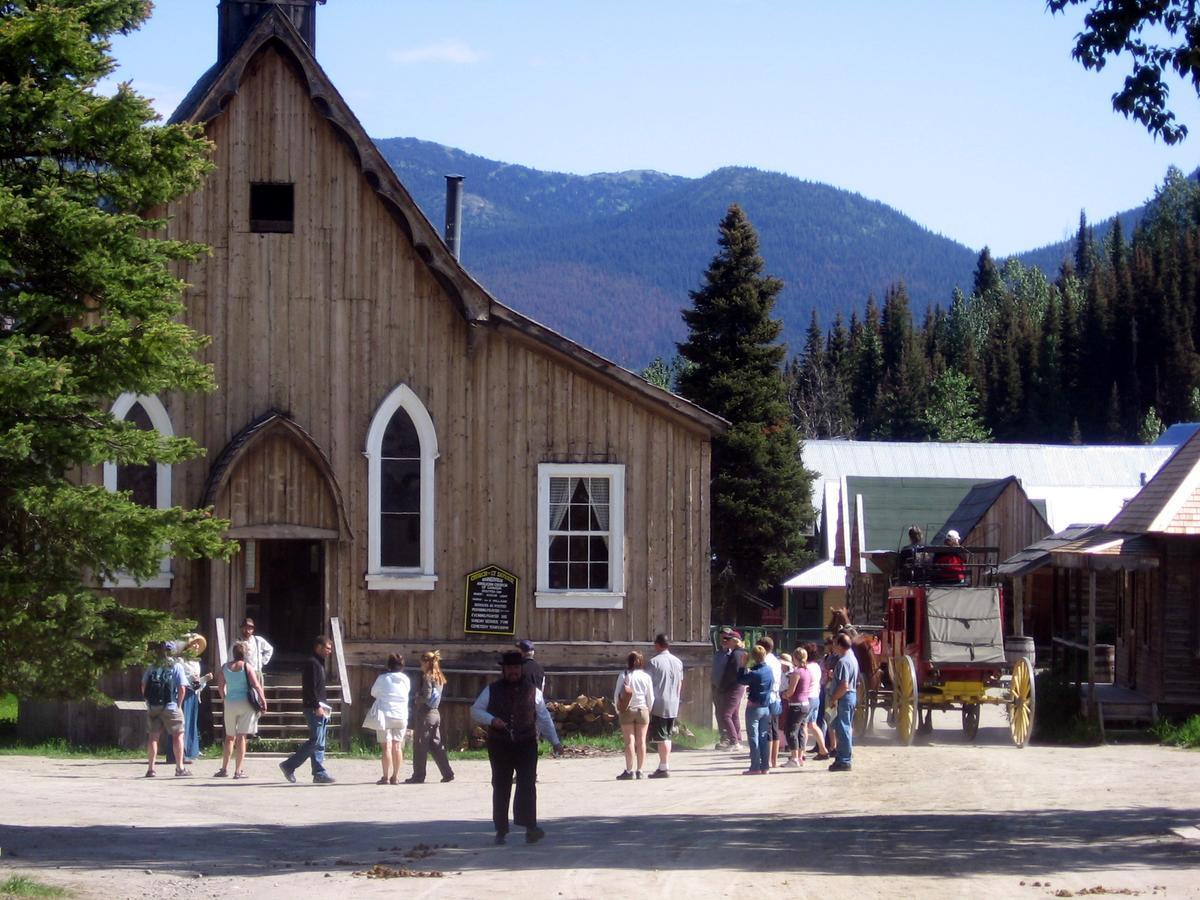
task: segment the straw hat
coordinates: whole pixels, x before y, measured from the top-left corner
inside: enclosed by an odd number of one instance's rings
[[[203,654],[207,648],[207,642],[205,637],[198,633],[190,633],[184,636],[184,645],[183,649],[186,651],[194,650],[197,655]]]

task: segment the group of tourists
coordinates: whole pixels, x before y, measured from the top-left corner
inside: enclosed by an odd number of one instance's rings
[[[207,648],[207,640],[203,635],[192,633],[177,641],[160,643],[154,647],[158,661],[143,672],[140,690],[147,706],[147,745],[148,767],[144,777],[156,777],[159,735],[168,735],[166,757],[176,777],[191,777],[190,767],[199,756],[199,708],[205,690],[214,679],[213,673],[201,673],[200,658]],[[216,672],[216,684],[224,700],[225,734],[221,767],[215,777],[229,777],[228,767],[232,755],[235,765],[233,778],[241,779],[247,777],[243,768],[247,737],[257,733],[258,716],[267,709],[261,671],[273,655],[273,646],[257,634],[254,619],[247,617],[241,625],[242,638],[232,644],[229,660]]]
[[[787,754],[784,769],[804,765],[810,737],[816,750],[815,760],[834,758],[830,772],[851,771],[853,743],[852,726],[858,671],[851,633],[838,633],[827,642],[824,656],[814,642],[776,656],[773,638],[765,634],[747,649],[739,631],[724,625],[718,635],[719,644],[712,661],[713,699],[720,737],[717,749],[742,753],[749,749],[750,763],[744,775],[763,775],[779,765],[781,743]],[[744,703],[746,745],[738,713]]]
[[[745,750],[737,713],[743,701],[751,764],[744,774],[764,774],[779,763],[780,743],[787,751],[784,768],[803,765],[808,737],[815,740],[818,760],[835,754],[834,772],[850,769],[856,665],[847,634],[837,635],[826,658],[811,644],[777,656],[770,636],[746,648],[738,631],[725,627],[713,663],[714,696],[721,736],[717,749]],[[483,688],[470,709],[471,722],[486,729],[496,844],[506,843],[511,824],[525,829],[526,842],[536,843],[546,834],[537,821],[538,737],[549,741],[557,757],[563,749],[544,697],[546,676],[531,641],[522,640],[500,657],[501,676]],[[363,725],[376,731],[381,749],[381,785],[420,784],[426,780],[428,756],[432,756],[444,783],[455,779],[441,733],[440,707],[447,682],[438,650],[422,652],[419,675],[410,680],[402,654],[392,653],[370,690],[373,701]],[[630,652],[614,686],[613,699],[623,739],[624,767],[617,781],[670,778],[670,756],[684,679],[683,662],[671,652],[668,636],[658,634],[649,660],[640,650]],[[207,645],[201,635],[187,635],[183,641],[159,646],[159,663],[145,671],[141,685],[147,705],[149,777],[154,776],[159,732],[169,733],[177,761],[176,776],[187,776],[200,748],[189,743],[187,702],[193,694],[196,702],[212,675],[200,675],[199,658]],[[273,655],[271,645],[255,634],[254,621],[248,618],[215,680],[224,699],[225,733],[221,766],[214,777],[227,777],[243,779],[247,737],[256,734],[258,718],[267,708],[261,670]],[[297,783],[297,772],[307,761],[314,785],[336,782],[325,766],[326,731],[332,710],[327,697],[326,664],[334,649],[330,638],[319,634],[301,668],[301,696],[308,737],[279,767],[288,782]],[[401,782],[404,738],[411,725],[413,736],[412,772]],[[646,774],[647,735],[657,743],[658,767]],[[835,709],[826,750],[823,710],[827,702]]]

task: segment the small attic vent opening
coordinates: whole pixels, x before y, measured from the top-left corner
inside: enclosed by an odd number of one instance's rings
[[[294,185],[290,183],[252,183],[250,185],[250,231],[261,233],[292,233],[294,229]]]

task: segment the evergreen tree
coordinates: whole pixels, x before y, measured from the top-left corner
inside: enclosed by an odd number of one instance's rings
[[[782,326],[771,314],[782,283],[764,274],[755,231],[741,209],[733,204],[720,224],[719,251],[706,270],[703,287],[690,293],[692,306],[683,313],[689,332],[678,351],[693,366],[679,377],[680,394],[732,422],[729,431],[713,440],[711,533],[714,580],[714,617],[730,612],[741,597],[760,594],[798,568],[805,556],[801,527],[812,519],[811,476],[800,464],[798,435],[791,423],[781,366],[786,350],[777,340]]]
[[[985,246],[980,253],[977,262],[974,278],[973,294],[981,298],[1001,287],[1001,277],[990,251],[989,247]]]
[[[226,524],[201,511],[149,509],[68,474],[109,459],[120,464],[175,463],[200,452],[190,440],[169,438],[116,420],[106,411],[121,393],[160,394],[211,389],[211,372],[195,358],[204,341],[180,322],[182,283],[169,272],[170,262],[195,257],[201,249],[152,237],[165,223],[142,215],[198,187],[207,168],[207,146],[196,128],[150,125],[156,117],[149,103],[123,84],[111,98],[93,93],[96,83],[113,71],[108,38],[140,26],[151,6],[143,0],[7,0],[0,8],[0,239],[0,691],[56,699],[96,697],[99,676],[143,659],[147,642],[181,632],[167,613],[124,606],[94,586],[121,571],[142,579],[156,575],[165,546],[177,558],[232,552],[219,538]]]
[[[878,436],[901,440],[917,440],[924,434],[920,419],[926,396],[928,381],[928,367],[921,345],[913,331],[908,295],[902,282],[890,287],[885,298],[881,331],[882,352],[884,361],[883,404],[888,413],[887,421],[878,430]]]
[[[864,319],[854,340],[855,333],[852,326],[852,362],[854,378],[850,394],[851,408],[854,418],[859,424],[859,437],[870,437],[875,434],[881,419],[881,395],[884,373],[884,358],[880,333],[879,312],[874,296],[869,296]]]
[[[1088,224],[1085,212],[1081,209],[1079,225],[1075,240],[1074,269],[1080,278],[1086,279],[1090,276],[1093,266],[1094,242],[1094,232]]]
[[[992,438],[990,430],[985,426],[978,412],[978,396],[970,379],[965,374],[949,369],[939,375],[932,385],[928,401],[919,418],[929,439],[940,442],[989,442]]]
[[[1151,406],[1143,418],[1138,430],[1138,440],[1140,444],[1150,445],[1163,433],[1165,427],[1155,408]]]

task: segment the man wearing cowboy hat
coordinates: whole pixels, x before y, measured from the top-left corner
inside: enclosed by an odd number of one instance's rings
[[[471,716],[473,723],[487,728],[487,749],[492,772],[493,814],[497,844],[505,844],[509,826],[509,805],[515,774],[516,790],[512,819],[515,824],[526,828],[526,843],[535,843],[545,836],[544,830],[537,825],[536,786],[539,732],[551,742],[557,755],[561,753],[561,744],[541,691],[523,673],[524,658],[518,650],[504,652],[501,658],[502,678],[485,687],[472,706]]]

